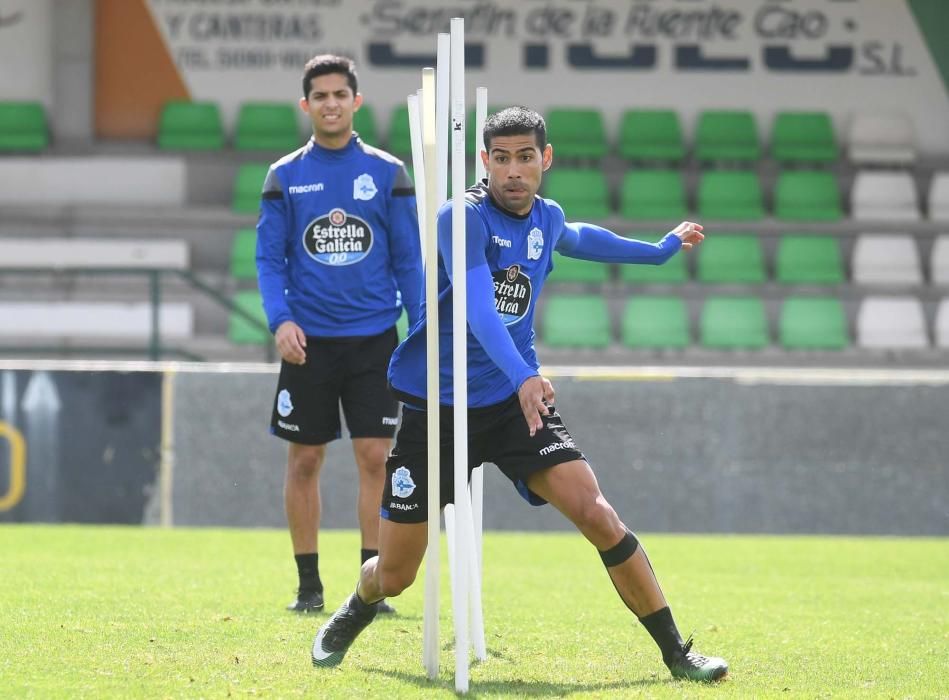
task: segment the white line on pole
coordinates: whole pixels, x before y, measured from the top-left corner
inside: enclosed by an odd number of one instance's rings
[[[453,592],[453,600],[456,646],[456,691],[463,693],[468,691],[469,649],[468,618],[469,557],[464,556],[468,539],[465,534],[471,523],[467,465],[467,359],[465,201],[465,131],[464,18],[452,18],[450,25],[451,53],[452,159],[452,272],[453,310],[452,345],[453,349],[454,449],[454,500],[456,516],[455,539],[456,588]]]
[[[427,375],[427,438],[428,516],[426,560],[426,574],[423,631],[423,660],[429,679],[437,678],[439,664],[438,651],[440,552],[440,449],[439,410],[440,402],[437,286],[438,263],[436,220],[437,202],[437,191],[434,177],[436,168],[429,167],[424,181],[426,205],[425,218],[425,245],[427,261],[425,279]],[[435,69],[425,68],[422,75],[422,108],[423,160],[431,165],[436,159],[435,124]]]

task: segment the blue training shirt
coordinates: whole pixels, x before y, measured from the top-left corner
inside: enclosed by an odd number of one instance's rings
[[[603,228],[586,223],[567,223],[558,203],[536,196],[531,211],[522,216],[507,212],[493,201],[484,182],[466,191],[466,247],[468,387],[468,407],[476,408],[496,404],[511,396],[527,378],[538,374],[539,364],[535,353],[533,322],[535,308],[545,280],[553,268],[552,255],[554,250],[571,257],[608,262],[661,264],[681,249],[681,240],[672,232],[655,244],[623,238]],[[452,371],[451,217],[451,205],[447,202],[438,212],[439,262],[440,403],[453,404]],[[425,313],[391,357],[388,379],[399,397],[406,403],[424,406],[426,393]]]
[[[329,149],[319,146],[312,137],[306,145],[272,164],[263,187],[256,253],[259,286],[271,333],[287,320],[296,322],[308,337],[356,337],[380,334],[395,324],[404,305],[411,325],[418,321],[422,281],[420,245],[414,187],[401,160],[365,144],[355,134],[343,149]]]

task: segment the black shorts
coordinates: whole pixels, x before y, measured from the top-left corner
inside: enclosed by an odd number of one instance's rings
[[[494,463],[510,479],[521,496],[533,505],[542,505],[546,502],[527,488],[528,477],[535,472],[566,462],[585,458],[566,429],[554,406],[550,406],[551,414],[543,417],[544,427],[531,437],[517,395],[512,395],[508,400],[490,407],[469,410],[468,423],[469,440],[468,477],[473,469],[485,462]],[[395,445],[386,463],[387,476],[381,507],[381,517],[400,523],[419,523],[427,520],[427,411],[405,408]],[[442,507],[454,499],[452,424],[453,409],[442,406],[440,413],[441,446],[440,467],[440,502]]]
[[[362,338],[307,338],[306,361],[303,366],[282,362],[271,420],[271,433],[291,442],[309,445],[323,444],[341,437],[340,403],[351,438],[393,437],[398,421],[398,402],[388,388],[386,375],[390,357],[397,344],[397,333],[394,327],[381,334]]]

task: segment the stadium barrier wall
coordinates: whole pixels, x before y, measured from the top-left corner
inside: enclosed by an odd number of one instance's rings
[[[949,535],[949,372],[728,369],[549,369],[567,427],[595,469],[603,492],[632,529],[657,532],[884,534],[889,535]],[[105,370],[116,363],[97,363],[95,370],[60,371],[48,362],[33,370],[0,368],[0,522],[21,521],[143,523],[147,525],[285,527],[282,498],[286,446],[267,431],[277,372],[274,365],[195,365],[123,363],[119,372]],[[568,530],[572,527],[551,507],[529,507],[493,465],[486,465],[484,528],[504,530]],[[355,529],[356,471],[349,442],[345,439],[330,444],[322,476],[323,526]]]

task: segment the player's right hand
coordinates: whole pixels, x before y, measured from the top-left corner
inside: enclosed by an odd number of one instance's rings
[[[684,221],[671,231],[679,237],[682,242],[682,249],[689,250],[701,243],[704,238],[703,230],[703,226],[697,223],[689,221]]]
[[[529,378],[522,383],[517,392],[521,408],[529,429],[531,438],[535,435],[537,431],[543,428],[542,416],[549,415],[549,409],[545,400],[553,401],[554,393],[551,383],[547,379],[538,375]]]
[[[301,328],[292,321],[285,321],[276,329],[275,340],[277,349],[283,359],[291,364],[303,365],[306,360],[306,337]]]

